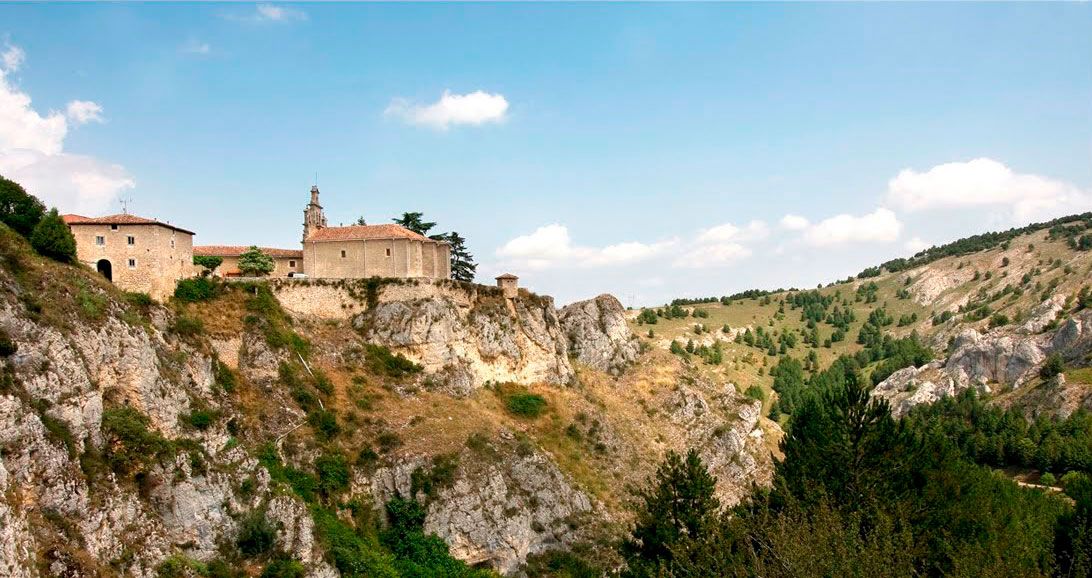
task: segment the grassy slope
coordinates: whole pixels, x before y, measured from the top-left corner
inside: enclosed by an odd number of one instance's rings
[[[988,319],[972,322],[960,315],[937,327],[931,323],[932,314],[953,309],[981,291],[996,293],[1007,285],[1020,286],[1024,273],[1032,273],[1032,279],[1020,297],[1008,295],[990,304],[992,309],[1004,313],[1011,319],[1026,314],[1042,300],[1043,293],[1054,280],[1059,284],[1052,293],[1070,296],[1092,281],[1092,251],[1074,251],[1062,240],[1048,241],[1046,230],[1014,238],[1006,251],[1000,247],[958,257],[947,257],[910,270],[883,274],[875,278],[836,283],[818,290],[825,295],[836,295],[847,299],[856,316],[845,341],[816,349],[823,368],[839,355],[853,353],[861,348],[856,342],[857,334],[873,309],[883,306],[893,318],[916,313],[919,321],[905,327],[887,326],[886,331],[898,337],[916,331],[927,339],[939,337],[942,341],[960,327],[974,327],[982,331],[988,328]],[[631,314],[631,327],[650,346],[666,349],[674,338],[682,342],[709,337],[693,333],[695,323],[704,323],[719,339],[726,339],[719,329],[725,324],[732,328],[760,326],[779,334],[786,331],[799,332],[805,327],[799,312],[786,306],[783,321],[775,318],[786,292],[771,295],[771,303],[764,306],[762,298],[736,300],[726,307],[718,303],[687,306],[708,311],[709,318],[660,319],[656,325],[639,325]],[[760,349],[724,340],[724,363],[719,366],[706,365],[696,358],[691,361],[704,372],[735,383],[743,390],[756,383],[765,390],[768,410],[772,397],[770,369],[778,360]],[[898,299],[896,293],[905,286],[913,291],[929,279],[944,276],[955,278],[960,282],[931,299]],[[857,286],[874,281],[878,287],[878,302],[870,304],[854,301]],[[803,359],[811,347],[800,340],[787,354]],[[819,326],[820,344],[831,335],[833,327],[821,322]],[[1070,375],[1077,380],[1092,377],[1078,372]],[[654,330],[655,338],[647,338],[648,329]],[[1001,266],[1004,257],[1010,259],[1007,267]],[[980,273],[979,280],[973,280],[975,270]],[[1060,258],[1062,266],[1052,264]]]

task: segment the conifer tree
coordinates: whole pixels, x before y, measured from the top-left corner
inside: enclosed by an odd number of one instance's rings
[[[477,266],[474,261],[473,256],[466,247],[466,239],[462,237],[454,231],[443,236],[443,240],[449,243],[450,247],[451,273],[451,278],[460,281],[473,282]]]
[[[39,254],[63,262],[73,262],[76,257],[76,242],[69,228],[54,208],[36,224],[30,237],[30,243]]]

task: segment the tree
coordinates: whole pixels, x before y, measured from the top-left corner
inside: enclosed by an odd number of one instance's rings
[[[366,221],[364,217],[365,216],[362,216],[358,217],[355,223],[355,225],[364,226],[362,225],[367,225]]]
[[[1056,353],[1052,353],[1046,360],[1040,370],[1040,377],[1045,380],[1049,380],[1053,378],[1064,371],[1065,367],[1064,361],[1060,355]]]
[[[630,574],[636,576],[655,575],[658,567],[671,562],[674,547],[687,540],[697,539],[710,528],[716,519],[720,504],[714,495],[716,479],[710,475],[696,451],[691,449],[684,458],[674,452],[669,453],[646,488],[637,491],[637,495],[642,507],[637,514],[635,527],[630,537],[622,546],[630,568]]]
[[[456,232],[452,232],[443,236],[442,240],[448,242],[450,246],[451,278],[460,281],[473,282],[476,270],[476,264],[473,259],[473,255],[468,250],[465,245],[466,239],[462,237]]]
[[[274,260],[269,256],[265,254],[256,246],[252,246],[240,256],[238,266],[241,273],[246,276],[263,276],[268,274],[274,270]]]
[[[73,262],[76,257],[76,242],[70,230],[58,213],[57,209],[53,209],[38,222],[30,236],[30,243],[39,254],[63,262]]]
[[[433,229],[437,224],[434,222],[426,222],[422,220],[423,213],[419,212],[406,212],[399,218],[393,219],[393,222],[419,234],[423,235],[427,235],[429,230]]]
[[[0,221],[24,237],[29,237],[38,223],[43,217],[46,211],[40,200],[26,192],[22,186],[15,182],[0,176]]]
[[[207,276],[209,275],[222,264],[224,258],[217,256],[195,255],[193,258],[193,264],[203,268],[202,276]]]

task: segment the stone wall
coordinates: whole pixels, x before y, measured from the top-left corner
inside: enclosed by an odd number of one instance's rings
[[[157,225],[146,225],[74,224],[70,227],[77,242],[77,259],[95,270],[100,260],[107,260],[110,264],[113,283],[124,290],[147,293],[153,297],[162,300],[172,295],[178,279],[191,276],[196,272],[192,262],[192,235],[168,227]],[[97,244],[96,237],[103,237],[103,245]],[[133,237],[133,244],[128,243],[128,237]]]
[[[310,242],[304,243],[305,271],[308,276],[321,279],[360,279],[374,277],[419,278],[446,279],[450,277],[449,246],[435,242],[406,239],[372,239],[336,241]]]

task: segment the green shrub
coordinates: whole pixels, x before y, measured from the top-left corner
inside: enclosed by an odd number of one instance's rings
[[[457,454],[443,454],[433,458],[432,462],[429,468],[420,467],[414,470],[411,475],[411,494],[415,496],[418,492],[422,492],[429,498],[434,497],[439,490],[450,486],[454,481],[459,462]]]
[[[207,277],[193,277],[179,280],[175,288],[174,297],[180,301],[189,302],[196,302],[209,300],[216,296],[219,292],[219,286],[215,280]]]
[[[316,532],[335,566],[344,578],[399,578],[400,574],[394,567],[394,559],[383,550],[373,535],[369,535],[361,529],[354,529],[351,525],[324,508],[315,506],[311,508]]]
[[[399,354],[392,353],[387,347],[373,344],[365,344],[365,351],[368,369],[374,374],[395,378],[400,378],[420,372],[424,368]]]
[[[184,338],[193,337],[202,334],[204,330],[203,322],[197,318],[184,315],[178,315],[175,319],[170,328],[172,332]]]
[[[201,431],[206,430],[215,422],[218,417],[218,413],[214,411],[206,409],[196,409],[187,414],[184,414],[180,417],[183,422],[190,427]]]
[[[314,429],[316,434],[324,441],[334,438],[340,431],[335,414],[327,410],[320,409],[316,409],[308,413],[308,423]]]
[[[276,530],[266,517],[265,512],[254,510],[241,523],[236,541],[236,545],[241,553],[249,557],[257,557],[272,551],[275,543]]]
[[[159,434],[148,429],[150,420],[134,408],[124,406],[107,409],[103,412],[102,428],[106,441],[106,460],[114,471],[120,475],[136,472],[154,460],[163,460],[174,455],[175,448],[172,443]]]
[[[144,308],[149,307],[154,304],[154,300],[147,293],[139,292],[124,292],[124,299],[130,304],[134,306]]]
[[[17,352],[18,348],[17,343],[13,341],[9,335],[0,328],[0,357],[7,357]]]
[[[304,578],[306,571],[303,565],[299,562],[285,556],[280,556],[269,562],[261,574],[259,578]]]
[[[1039,373],[1041,378],[1045,380],[1049,380],[1052,379],[1064,371],[1065,367],[1064,361],[1060,355],[1056,353],[1053,353],[1048,356],[1041,368]]]
[[[70,230],[58,213],[56,209],[52,209],[47,215],[40,220],[34,228],[30,238],[31,245],[39,254],[61,262],[74,262],[76,258],[76,242]]]
[[[524,392],[517,392],[508,395],[505,401],[506,408],[510,413],[524,417],[535,418],[542,414],[545,410],[547,406],[547,402],[541,395]]]
[[[753,385],[748,387],[745,393],[746,396],[752,399],[763,401],[765,400],[765,392],[759,385]]]
[[[236,379],[234,374],[228,366],[217,359],[214,361],[215,381],[216,385],[220,387],[224,392],[231,393],[235,390]]]
[[[0,221],[24,237],[29,237],[45,214],[45,206],[34,196],[28,193],[22,186],[15,182],[0,176]]]
[[[318,479],[318,488],[324,495],[329,496],[348,488],[350,480],[350,472],[348,462],[344,455],[339,452],[330,452],[317,457],[314,464]]]
[[[1046,472],[1041,475],[1038,482],[1042,485],[1052,486],[1057,483],[1056,477],[1050,472]]]
[[[376,439],[378,445],[381,453],[387,453],[402,445],[402,441],[399,435],[393,432],[383,432],[378,435]]]
[[[1010,321],[1007,315],[1003,313],[995,313],[990,317],[989,326],[990,328],[994,328],[1006,325],[1008,325]]]

